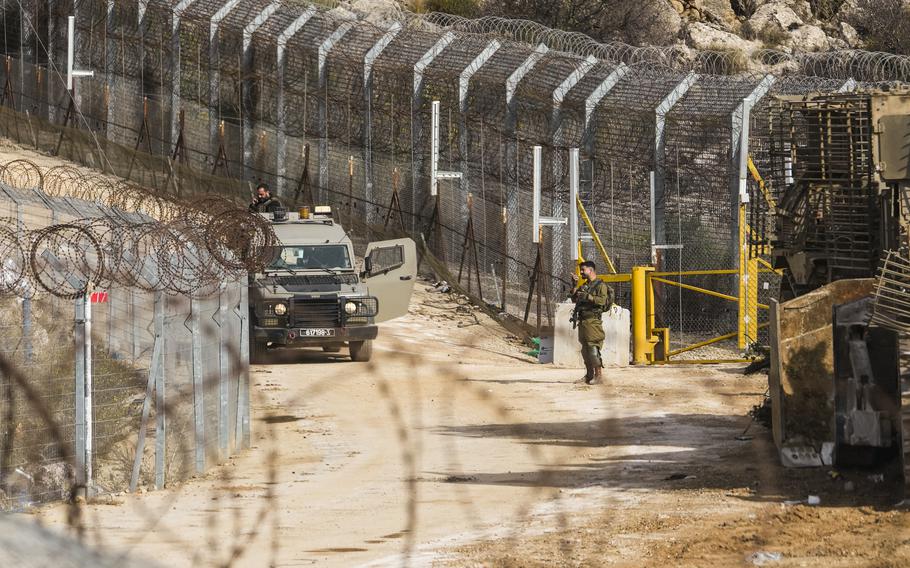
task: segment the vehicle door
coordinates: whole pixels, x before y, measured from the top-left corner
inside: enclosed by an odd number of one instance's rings
[[[364,281],[367,285],[370,295],[378,298],[378,313],[374,321],[380,322],[404,316],[407,312],[417,273],[416,243],[410,238],[392,240],[370,243],[366,250],[364,265]]]

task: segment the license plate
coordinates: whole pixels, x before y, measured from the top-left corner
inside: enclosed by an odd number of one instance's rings
[[[299,335],[302,337],[330,337],[335,335],[335,330],[330,328],[310,328],[306,329],[301,329]]]

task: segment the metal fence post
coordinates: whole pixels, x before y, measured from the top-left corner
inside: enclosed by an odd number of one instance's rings
[[[109,288],[107,295],[107,345],[108,351],[112,358],[116,360],[121,356],[118,353],[118,347],[115,343],[117,338],[114,332],[114,294],[115,288]]]
[[[514,173],[515,184],[513,188],[502,188],[506,196],[501,215],[504,235],[503,274],[504,283],[517,280],[519,271],[518,254],[514,251],[509,251],[509,243],[520,241],[520,189],[518,185],[519,151],[517,135],[517,102],[515,97],[519,83],[527,76],[550,50],[545,44],[539,44],[523,63],[511,73],[505,84],[506,102],[506,114],[503,136],[506,142],[506,154],[504,168],[510,173]],[[506,288],[503,300],[503,309],[508,305]]]
[[[552,91],[551,98],[550,138],[554,153],[560,151],[565,145],[565,138],[562,123],[563,119],[562,110],[563,103],[568,93],[594,68],[598,61],[595,57],[589,56],[581,63]],[[554,231],[551,240],[551,259],[549,267],[550,271],[555,274],[564,273],[569,267],[567,261],[567,252],[577,249],[577,243],[570,243],[565,231]],[[565,203],[558,196],[563,192],[559,191],[564,187],[561,181],[564,177],[565,172],[562,165],[562,161],[550,155],[552,180],[551,185],[552,205],[551,209],[553,217],[565,217]],[[551,302],[551,297],[546,299]]]
[[[218,33],[221,22],[241,0],[229,0],[210,18],[209,27],[209,62],[211,66],[209,80],[210,84],[209,99],[209,122],[211,154],[216,163],[218,158],[220,111],[221,106],[220,95],[221,74],[220,59],[220,42]]]
[[[286,46],[288,42],[306,23],[316,12],[315,7],[310,6],[279,35],[276,44],[277,74],[277,84],[278,88],[276,100],[277,112],[276,170],[277,184],[277,195],[284,197],[286,192],[287,160],[287,129],[286,124],[287,120],[285,88],[286,58]]]
[[[318,112],[320,139],[319,144],[319,157],[318,192],[317,199],[326,199],[325,191],[328,186],[328,175],[329,171],[328,156],[328,93],[326,88],[327,76],[327,58],[329,53],[354,25],[350,22],[343,22],[318,48],[318,85],[319,89],[318,104]]]
[[[172,82],[170,128],[170,147],[176,144],[179,134],[179,111],[181,95],[181,63],[180,22],[183,12],[196,0],[181,0],[174,8],[172,12],[171,31],[171,37],[170,64],[174,79]]]
[[[698,75],[690,72],[662,101],[655,110],[655,122],[653,194],[653,209],[654,213],[652,221],[652,246],[666,244],[665,207],[664,175],[665,147],[665,135],[666,117],[672,109],[685,95],[691,87],[698,79]],[[652,248],[651,254],[653,260],[656,250]]]
[[[94,434],[93,391],[93,360],[92,337],[92,305],[90,295],[90,287],[89,285],[83,299],[85,320],[84,329],[85,391],[85,412],[86,416],[85,423],[85,453],[86,487],[87,494],[92,494],[93,476],[93,438]]]
[[[32,302],[29,295],[25,295],[22,300],[22,317],[23,349],[26,364],[32,361]],[[20,244],[23,237],[23,218],[22,207],[18,199],[14,199],[16,210],[17,227],[16,230],[16,237]],[[6,192],[10,197],[14,198],[13,192]],[[26,282],[22,286],[29,286]]]
[[[253,129],[254,125],[251,115],[255,110],[252,96],[253,86],[253,80],[249,78],[253,76],[253,56],[251,50],[253,35],[280,6],[279,1],[273,1],[258,13],[255,18],[243,28],[242,45],[243,82],[241,95],[242,115],[241,133],[242,137],[243,167],[243,179],[252,179],[251,171],[253,159]]]
[[[163,338],[162,336],[156,335],[154,342],[149,368],[147,383],[146,394],[143,404],[137,443],[136,454],[130,480],[129,491],[134,493],[138,484],[144,453],[147,425],[155,389],[155,383],[159,374],[161,373]]]
[[[164,360],[166,356],[165,346],[167,341],[165,333],[165,295],[158,290],[155,294],[154,307],[154,321],[155,335],[162,338],[162,351],[155,380],[156,402],[155,401],[156,421],[155,481],[155,489],[161,489],[165,486],[166,453],[166,406],[165,385]]]
[[[197,474],[205,471],[205,417],[202,348],[202,339],[200,329],[199,301],[194,298],[190,298],[190,324],[192,352],[193,403],[194,409],[195,439],[195,466]]]
[[[416,148],[418,140],[422,139],[422,132],[423,124],[421,110],[423,99],[424,73],[434,59],[456,39],[454,32],[448,30],[435,43],[414,65],[413,74],[411,131],[412,146],[411,150],[412,174],[411,203],[413,215],[412,220],[412,231],[419,230],[416,224],[418,218],[417,189],[422,172],[424,151],[422,147]]]
[[[130,328],[130,334],[131,340],[130,351],[132,360],[134,364],[137,362],[140,356],[140,350],[138,337],[140,332],[139,327],[139,323],[140,321],[137,312],[137,304],[136,293],[134,289],[130,288],[129,292],[130,306],[129,304]]]
[[[389,25],[388,30],[371,48],[364,57],[364,72],[363,85],[364,97],[363,132],[362,136],[364,171],[364,182],[365,222],[369,224],[372,220],[371,216],[373,209],[372,204],[374,200],[373,189],[374,177],[372,159],[372,134],[373,66],[376,60],[382,52],[400,32],[402,28],[401,23],[396,21]]]
[[[85,349],[86,331],[85,296],[80,296],[74,300],[74,339],[75,387],[74,398],[75,450],[75,463],[76,467],[75,478],[77,486],[85,486],[87,481],[85,461],[86,453],[86,432],[87,428],[86,395],[86,366]]]
[[[57,49],[55,40],[57,33],[55,29],[55,17],[47,17],[47,45],[48,69],[55,66],[54,55]],[[56,108],[54,102],[56,98],[54,89],[55,81],[46,80],[46,102],[47,118],[49,122],[56,122]],[[55,0],[46,0],[47,14],[55,14]]]
[[[468,155],[469,147],[467,121],[469,87],[471,78],[494,56],[501,46],[500,42],[492,39],[485,47],[461,72],[459,76],[459,135],[458,142],[461,155],[460,168],[462,175],[460,179],[461,194],[457,202],[462,203],[461,212],[467,218],[466,197],[470,191],[469,182],[469,164]],[[486,174],[482,171],[480,177]]]
[[[228,422],[229,412],[228,408],[229,390],[229,361],[227,347],[229,336],[225,328],[227,313],[227,303],[225,298],[226,284],[222,282],[219,288],[218,303],[218,314],[217,323],[219,330],[219,414],[218,427],[220,458],[224,459],[228,454]]]
[[[84,487],[86,496],[92,495],[92,459],[93,425],[91,321],[91,303],[86,293],[75,299],[74,328],[75,406],[75,439],[76,483]]]
[[[740,195],[746,188],[747,174],[746,170],[749,154],[749,118],[751,109],[767,94],[776,81],[776,77],[768,74],[757,84],[748,96],[744,98],[734,111],[731,117],[731,162],[730,166],[731,178],[731,218],[734,236],[738,233],[739,219]],[[738,245],[734,237],[732,249],[734,266],[738,266]]]
[[[241,328],[239,349],[240,357],[240,367],[238,375],[238,393],[237,424],[237,438],[240,448],[246,449],[250,447],[251,437],[250,416],[249,379],[249,329],[248,324],[249,312],[247,287],[242,280],[240,286],[240,296],[239,311]]]

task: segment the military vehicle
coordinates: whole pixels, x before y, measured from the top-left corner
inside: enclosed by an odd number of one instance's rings
[[[270,351],[303,348],[322,348],[325,352],[338,353],[346,346],[353,361],[368,361],[372,354],[372,342],[378,335],[377,323],[406,315],[416,276],[416,249],[414,241],[408,238],[372,243],[367,246],[361,271],[357,270],[353,244],[346,232],[333,218],[329,207],[302,208],[298,212],[279,211],[260,214],[271,222],[279,243],[275,248],[273,259],[261,273],[250,275],[249,286],[250,326],[250,356],[252,362],[266,362]]]
[[[773,195],[774,228],[769,236],[776,267],[784,269],[779,304],[772,304],[770,323],[771,370],[769,375],[774,437],[784,464],[793,466],[826,465],[877,467],[910,484],[910,333],[910,244],[908,240],[910,205],[910,92],[873,90],[777,99],[770,108],[771,141],[768,179]]]

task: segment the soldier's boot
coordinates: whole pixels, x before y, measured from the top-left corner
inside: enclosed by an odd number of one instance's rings
[[[586,345],[581,347],[581,357],[585,364],[585,376],[581,378],[583,379],[585,383],[590,384],[594,379],[595,368],[594,361],[591,360],[591,356],[588,351],[588,347]]]
[[[586,372],[583,379],[586,384],[591,384],[594,379],[595,371],[594,367],[586,363]]]
[[[600,371],[600,361],[596,350],[596,346],[590,345],[585,347],[585,358],[586,367],[588,371],[586,375],[585,382],[588,384],[594,384]]]
[[[597,350],[597,355],[595,367],[594,372],[594,382],[598,383],[602,383],[602,376],[603,364],[599,348]]]

